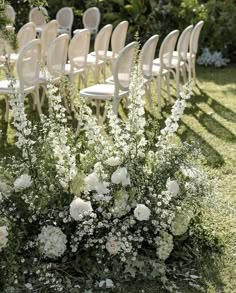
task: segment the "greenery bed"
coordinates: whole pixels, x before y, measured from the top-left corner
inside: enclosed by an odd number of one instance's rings
[[[219,70],[202,68],[198,68],[198,84],[193,89],[193,94],[192,98],[189,102],[176,137],[177,140],[187,141],[185,140],[195,141],[202,151],[204,158],[203,160],[204,166],[210,177],[215,178],[215,189],[214,198],[206,200],[204,210],[202,210],[202,218],[207,231],[214,231],[217,237],[221,241],[223,254],[214,250],[214,242],[211,249],[204,247],[204,243],[199,243],[199,251],[193,251],[191,255],[186,255],[187,262],[197,269],[201,277],[201,286],[200,290],[204,292],[234,292],[236,285],[235,271],[236,265],[236,250],[235,221],[236,195],[235,191],[236,183],[236,159],[235,155],[236,137],[236,99],[235,101],[236,87],[235,80],[236,70],[233,66]],[[16,154],[16,150],[13,145],[14,137],[14,132],[10,121],[7,125],[4,121],[5,105],[4,99],[0,99],[0,113],[1,117],[0,126],[2,133],[0,141],[0,157],[10,154]],[[138,281],[134,284],[122,284],[123,292],[157,292],[156,284],[144,283],[140,284]],[[155,114],[154,121],[158,122],[160,126],[163,126],[165,118],[169,115],[171,107],[166,103],[166,98],[164,94],[163,106],[163,110],[161,114]],[[37,113],[32,111],[31,105],[27,105],[28,114],[31,120],[37,116]],[[197,288],[193,289],[179,284],[182,288],[181,292],[196,292]],[[200,239],[208,239],[212,234],[207,233]],[[121,115],[124,115],[121,108],[120,110]],[[151,115],[147,110],[147,116]],[[172,92],[174,100],[174,89]]]

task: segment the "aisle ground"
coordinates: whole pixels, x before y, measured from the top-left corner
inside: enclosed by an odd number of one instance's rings
[[[204,286],[204,292],[222,292],[231,293],[236,292],[236,154],[236,82],[235,78],[236,74],[236,66],[232,65],[224,69],[211,69],[202,67],[197,69],[198,79],[198,84],[193,90],[193,95],[190,101],[178,131],[178,137],[183,141],[187,140],[196,141],[204,154],[204,166],[207,170],[212,178],[216,178],[218,187],[215,197],[206,209],[209,216],[209,221],[205,224],[211,226],[223,237],[225,244],[225,254],[220,258],[216,255],[213,260],[207,252],[201,259],[195,260],[198,264]],[[0,158],[9,153],[16,153],[16,148],[12,145],[14,138],[14,132],[10,125],[4,122],[5,104],[4,99],[0,96],[0,128],[2,131],[0,139]],[[136,283],[135,288],[124,289],[124,292],[157,292],[154,284],[151,286]],[[155,120],[162,125],[166,116],[170,113],[170,107],[164,99],[163,102],[163,110],[162,114],[157,114],[157,108],[155,108]],[[196,289],[184,288],[180,292],[196,292]],[[28,110],[31,117],[38,114],[31,112],[31,106]],[[172,92],[174,100],[174,89]],[[151,115],[149,111],[147,115]]]

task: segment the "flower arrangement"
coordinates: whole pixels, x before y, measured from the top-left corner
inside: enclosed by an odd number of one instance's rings
[[[148,134],[144,106],[144,83],[139,64],[136,64],[131,80],[127,120],[120,120],[108,106],[107,123],[99,126],[89,106],[75,95],[70,99],[79,125],[76,133],[67,120],[66,110],[62,104],[63,99],[58,88],[49,83],[48,87],[49,117],[42,115],[40,122],[33,125],[26,117],[21,98],[12,94],[11,103],[16,131],[16,145],[19,149],[19,156],[2,159],[0,171],[0,218],[3,224],[0,228],[0,292],[93,292],[89,289],[99,290],[114,288],[117,280],[127,280],[139,276],[157,280],[164,288],[171,287],[167,282],[168,262],[182,234],[187,236],[198,200],[209,193],[204,173],[192,166],[192,158],[199,154],[187,144],[174,144],[172,139],[191,93],[187,91],[176,101],[160,135],[156,137]]]

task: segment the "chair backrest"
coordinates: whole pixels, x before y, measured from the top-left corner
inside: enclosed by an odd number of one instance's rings
[[[6,15],[9,20],[13,23],[15,23],[15,17],[16,13],[14,9],[11,5],[6,5],[5,10]]]
[[[153,61],[155,54],[157,43],[159,39],[159,35],[154,35],[148,39],[143,46],[140,53],[140,61],[142,66],[143,74],[144,78],[149,79],[152,77],[152,71]]]
[[[98,33],[95,39],[94,49],[96,54],[97,59],[105,59],[107,54],[107,52],[109,45],[112,29],[112,25],[110,24],[106,25],[98,32]]]
[[[87,60],[87,56],[89,52],[90,40],[90,31],[87,29],[82,29],[77,32],[71,40],[69,47],[68,54],[69,59],[70,61],[71,67],[82,68],[86,66]]]
[[[36,38],[36,27],[34,23],[33,22],[29,22],[27,23],[21,27],[21,28],[18,32],[17,36],[18,44],[19,49],[23,48],[25,45]]]
[[[49,48],[47,56],[47,64],[48,70],[51,76],[51,78],[55,80],[63,74],[65,70],[65,64],[66,64],[68,48],[69,38],[68,34],[63,34],[59,36],[52,42],[52,43]]]
[[[20,50],[18,59],[17,60],[17,65],[16,65],[18,77],[19,77],[21,87],[22,86],[33,86],[37,84],[38,84],[39,80],[40,64],[41,52],[41,44],[40,40],[33,40],[27,44]]]
[[[197,23],[193,29],[192,32],[190,39],[190,57],[192,54],[196,55],[198,50],[198,45],[200,33],[202,28],[204,24],[204,21],[201,21]]]
[[[74,14],[72,8],[68,7],[63,7],[57,12],[56,17],[57,22],[58,20],[59,28],[67,29],[70,34],[71,30],[73,24],[74,18]]]
[[[100,22],[101,17],[100,10],[96,7],[90,7],[84,12],[82,21],[83,21],[84,28],[89,29],[92,35],[97,33]]]
[[[53,20],[46,24],[42,31],[41,37],[42,49],[42,58],[43,64],[45,61],[45,57],[47,56],[48,50],[52,42],[56,39],[58,31],[58,22],[55,20]]]
[[[135,50],[137,46],[137,42],[132,42],[123,48],[120,52],[115,62],[114,69],[113,78],[114,76],[115,90],[116,92],[120,90],[127,90],[129,89],[130,79],[131,74],[134,63],[134,60]]]
[[[187,59],[187,55],[189,47],[190,37],[193,29],[193,25],[189,25],[191,26],[186,27],[182,33],[181,34],[178,41],[177,45],[177,49],[179,60],[179,61],[181,60],[186,61]]]
[[[126,39],[128,27],[129,24],[128,21],[122,21],[117,25],[112,34],[111,41],[111,46],[113,54],[113,57],[120,52],[123,47],[124,47]]]
[[[46,9],[47,8],[41,7],[35,7],[31,9],[29,13],[29,20],[30,22],[34,22],[37,27],[41,27],[45,25],[47,21],[48,13]]]
[[[179,33],[179,31],[177,30],[175,30],[171,32],[166,36],[161,45],[159,53],[159,57],[161,68],[163,68],[170,69],[173,55],[173,51],[174,51]]]

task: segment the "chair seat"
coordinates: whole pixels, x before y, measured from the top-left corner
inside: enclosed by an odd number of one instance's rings
[[[69,29],[67,28],[59,28],[58,31],[59,34],[67,33],[68,34],[69,33]]]
[[[91,64],[95,64],[96,62],[96,55],[94,55],[88,54],[87,60],[87,64],[90,65]],[[104,64],[104,60],[99,59],[98,62],[99,65]]]
[[[1,80],[0,83],[0,94],[10,94],[15,91],[12,90],[11,84],[11,81],[9,80]],[[33,91],[35,88],[35,86],[29,86],[24,88],[24,92],[27,93]],[[14,85],[15,90],[18,91],[19,91],[20,87],[19,79],[18,81],[17,79]]]
[[[152,69],[152,75],[154,76],[158,76],[160,73],[160,68],[161,70],[160,65],[156,64],[153,64]],[[162,69],[162,73],[160,74],[164,75],[169,72],[167,71],[169,70],[163,69]]]
[[[178,58],[172,58],[171,65],[172,68],[177,68],[178,66]],[[179,66],[182,67],[186,64],[185,63],[184,61],[180,61]]]
[[[83,97],[88,97],[92,99],[110,100],[113,98],[115,90],[115,88],[114,84],[98,84],[91,86],[80,91],[80,96]],[[119,93],[119,97],[121,97],[127,95],[128,91],[120,91]]]
[[[119,74],[119,79],[121,84],[128,83],[129,83],[129,81],[130,75],[127,73],[120,74],[122,73]],[[114,78],[115,77],[111,76],[110,77],[106,79],[106,83],[110,84],[114,84]]]
[[[106,55],[104,51],[98,51],[98,55],[99,59],[104,60],[108,59],[107,58],[107,53]],[[91,56],[95,57],[96,56],[96,52],[94,51],[88,54],[90,55],[87,56]]]
[[[68,62],[65,66],[65,74],[68,75],[71,73],[71,64],[69,63]],[[85,70],[85,68],[84,67],[78,68],[79,67],[74,67],[73,73],[75,74],[76,73],[84,72]]]

